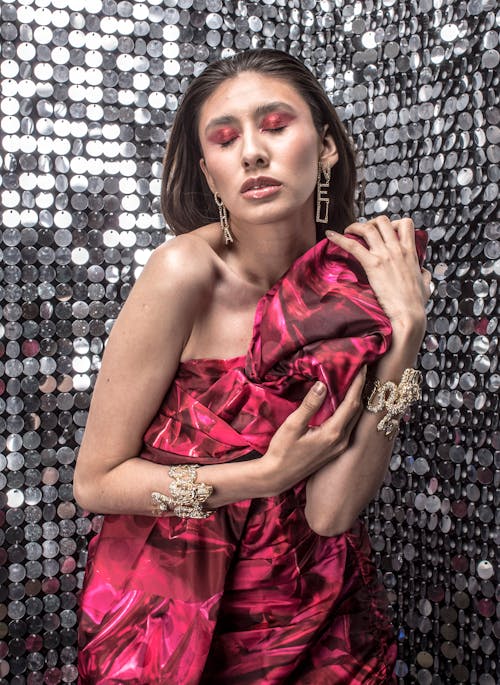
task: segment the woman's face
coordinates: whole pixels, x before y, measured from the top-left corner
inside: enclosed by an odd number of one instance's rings
[[[281,220],[304,209],[313,213],[313,197],[320,157],[330,168],[337,160],[336,147],[330,134],[321,137],[314,125],[308,104],[293,86],[283,80],[250,72],[244,72],[221,84],[205,102],[201,108],[198,131],[203,157],[200,164],[212,192],[217,191],[230,212],[232,224],[243,223],[263,224]]]

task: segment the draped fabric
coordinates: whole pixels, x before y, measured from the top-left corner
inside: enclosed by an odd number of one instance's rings
[[[128,685],[299,685],[391,683],[396,651],[392,627],[388,618],[385,594],[375,572],[367,531],[359,520],[346,534],[322,537],[311,530],[304,515],[306,479],[277,496],[244,500],[218,509],[207,519],[158,518],[132,515],[105,515],[101,532],[90,541],[83,587],[79,597],[79,684]],[[212,464],[256,458],[265,452],[274,433],[318,378],[327,385],[327,398],[310,425],[318,425],[335,411],[361,366],[377,361],[390,347],[391,326],[368,283],[361,265],[341,248],[324,239],[302,255],[258,302],[248,354],[230,359],[194,359],[181,363],[161,406],[145,434],[141,458],[163,464],[186,463]],[[422,261],[426,243],[425,232],[416,231],[417,250]]]

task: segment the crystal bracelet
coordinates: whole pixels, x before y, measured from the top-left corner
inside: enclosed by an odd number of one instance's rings
[[[202,508],[202,504],[209,498],[213,491],[213,486],[196,482],[198,464],[185,464],[169,466],[169,475],[172,479],[169,485],[170,496],[156,491],[152,492],[153,514],[160,517],[167,512],[172,512],[176,515],[183,518],[207,518],[214,512]]]
[[[398,428],[401,417],[413,403],[421,399],[421,389],[422,375],[420,371],[409,368],[404,371],[399,385],[389,381],[382,383],[377,377],[366,384],[364,396],[366,409],[371,412],[376,413],[386,410],[386,414],[377,425],[377,430],[384,433],[391,440]]]

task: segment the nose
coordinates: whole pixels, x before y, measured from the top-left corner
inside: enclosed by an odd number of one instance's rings
[[[247,170],[254,168],[262,168],[267,166],[269,162],[269,157],[268,152],[261,135],[259,131],[254,129],[254,130],[244,132],[241,150],[242,160],[243,167]]]

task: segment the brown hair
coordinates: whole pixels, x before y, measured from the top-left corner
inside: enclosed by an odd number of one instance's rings
[[[284,52],[271,49],[257,49],[238,53],[229,58],[221,59],[208,65],[201,75],[192,81],[184,94],[175,118],[165,156],[161,192],[161,207],[167,224],[177,234],[185,233],[219,219],[217,207],[199,164],[202,153],[198,135],[198,116],[203,104],[219,85],[245,71],[249,71],[284,80],[295,88],[309,105],[314,123],[320,136],[325,123],[335,141],[339,157],[337,164],[333,167],[330,188],[330,202],[329,223],[317,226],[317,240],[323,237],[324,228],[330,228],[340,232],[355,219],[354,197],[356,180],[355,153],[346,131],[322,87],[307,67],[298,60]]]

